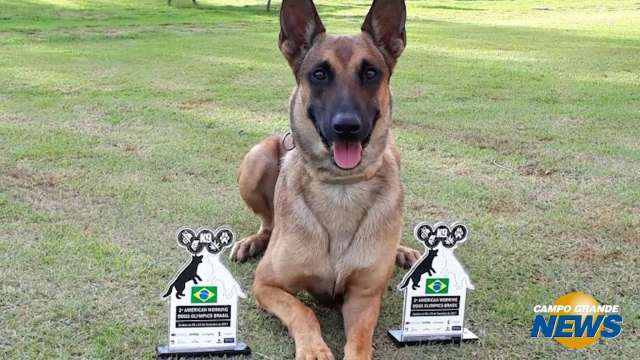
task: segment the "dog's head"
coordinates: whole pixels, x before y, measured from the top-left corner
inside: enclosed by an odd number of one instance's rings
[[[378,162],[386,146],[391,122],[391,98],[389,83],[394,66],[406,43],[405,30],[406,8],[403,0],[375,0],[362,26],[362,33],[351,36],[330,36],[325,33],[325,29],[311,0],[285,0],[282,4],[280,18],[281,30],[279,40],[279,47],[293,70],[297,85],[291,98],[290,119],[292,131],[296,145],[313,168],[332,177],[347,177],[364,172]]]

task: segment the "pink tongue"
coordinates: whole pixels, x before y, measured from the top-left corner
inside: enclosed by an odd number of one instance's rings
[[[334,159],[338,166],[343,169],[351,169],[357,166],[360,162],[362,154],[362,145],[358,142],[354,143],[344,142],[335,142],[333,146],[333,151]]]

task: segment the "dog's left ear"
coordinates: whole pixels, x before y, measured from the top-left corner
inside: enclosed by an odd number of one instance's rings
[[[406,34],[405,30],[406,14],[406,9],[404,0],[374,0],[370,10],[366,17],[361,29],[372,37],[374,42],[383,55],[390,69],[392,70],[398,58],[401,54],[406,44]]]
[[[279,36],[279,48],[289,63],[295,73],[296,73],[306,53],[311,47],[315,38],[320,34],[326,32],[314,5],[311,0],[283,0],[280,13],[280,20],[281,30]]]

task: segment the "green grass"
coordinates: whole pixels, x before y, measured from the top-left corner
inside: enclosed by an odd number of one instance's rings
[[[262,1],[202,1],[198,8],[183,0],[168,8],[163,0],[0,0],[0,270],[0,352],[2,358],[152,358],[155,345],[166,337],[166,305],[158,296],[183,259],[172,238],[177,226],[231,224],[242,237],[251,234],[259,224],[241,201],[235,185],[235,171],[244,152],[262,137],[287,130],[287,99],[294,81],[277,47],[278,11],[266,12]],[[415,246],[409,227],[418,220],[459,219],[469,223],[473,238],[457,251],[477,286],[468,299],[468,326],[481,336],[478,344],[394,349],[384,331],[400,324],[402,296],[389,287],[375,337],[376,355],[379,359],[452,358],[631,358],[640,353],[640,249],[640,4],[636,1],[409,1],[408,46],[393,77],[395,132],[403,157],[403,177],[407,192],[403,243]],[[578,352],[564,349],[552,341],[528,338],[534,304],[547,303],[573,289],[589,292],[602,302],[621,304],[625,320],[621,337]],[[279,322],[248,301],[241,304],[240,332],[254,350],[256,359],[291,358],[294,345]],[[345,33],[357,31],[367,8],[365,0],[348,2],[319,1],[319,10],[329,31]],[[339,358],[345,338],[339,313],[312,304],[321,321],[325,338]],[[256,262],[228,265],[249,291]]]

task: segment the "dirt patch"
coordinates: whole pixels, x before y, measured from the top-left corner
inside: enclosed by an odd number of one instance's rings
[[[130,152],[137,153],[138,148],[134,145],[129,143],[116,143],[111,145],[116,148],[125,152]]]
[[[544,142],[549,142],[555,140],[555,137],[551,135],[547,135],[541,134],[543,135],[536,135],[536,139],[539,141]]]
[[[500,155],[506,157],[516,155],[520,155],[526,157],[531,157],[533,152],[535,149],[535,145],[530,144],[515,137],[506,134],[502,135],[498,134],[487,134],[474,131],[463,131],[465,132],[454,133],[452,137],[458,140],[462,143],[466,143],[470,146],[475,147],[481,150],[491,150]]]
[[[16,180],[15,182],[19,187],[28,188],[41,187],[50,188],[54,188],[58,186],[64,179],[62,176],[50,174],[38,174],[22,169],[17,168],[13,168],[6,171],[3,175],[11,178]]]
[[[164,174],[159,178],[163,182],[172,182],[176,181],[181,178],[188,177],[192,177],[196,178],[204,176],[204,172],[200,171],[196,171],[189,169],[185,169],[187,170],[175,171]]]
[[[577,248],[575,252],[569,255],[569,259],[574,262],[579,263],[583,262],[596,263],[603,263],[621,261],[627,260],[627,256],[620,250],[607,251],[596,247],[587,243]]]
[[[421,217],[428,218],[440,219],[447,218],[449,214],[447,210],[442,208],[437,207],[430,203],[422,201],[416,200],[412,201],[408,201],[407,209],[411,212],[419,214]]]
[[[511,215],[519,213],[521,210],[516,204],[505,199],[501,198],[493,201],[486,206],[486,211],[493,215]]]
[[[590,232],[590,237],[597,241],[603,241],[603,239],[616,239],[616,241],[621,241],[628,244],[636,244],[640,239],[638,229],[640,229],[640,211],[635,207],[631,207],[620,204],[611,204],[593,205],[581,207],[582,211],[582,219],[594,229],[600,229],[597,233]],[[621,214],[630,215],[628,218]]]
[[[102,136],[110,135],[115,132],[114,128],[104,123],[103,119],[107,116],[107,114],[104,108],[98,105],[75,105],[69,109],[74,114],[74,120],[69,122],[62,123],[61,126],[64,130],[94,137],[99,135]]]
[[[189,110],[205,108],[209,109],[214,107],[214,100],[211,98],[201,98],[199,99],[192,99],[178,103],[177,107],[182,110]]]
[[[5,123],[11,123],[20,125],[24,125],[26,123],[31,121],[32,120],[28,117],[20,114],[8,114],[4,113],[6,114],[0,114],[0,122]]]
[[[554,124],[556,128],[561,129],[565,131],[575,128],[576,128],[584,124],[585,120],[580,118],[570,117],[562,117],[555,119],[555,120]]]
[[[65,187],[64,183],[67,177],[57,174],[41,173],[21,168],[14,167],[0,172],[0,188],[6,189],[18,199],[30,205],[34,210],[46,212],[50,214],[65,214],[78,218],[85,216],[89,216],[94,212],[99,212],[101,208],[111,203],[109,199],[100,198],[84,195],[75,190],[71,190]]]
[[[557,169],[550,168],[543,166],[538,163],[529,163],[518,167],[518,172],[520,175],[527,176],[547,177],[556,173]]]

